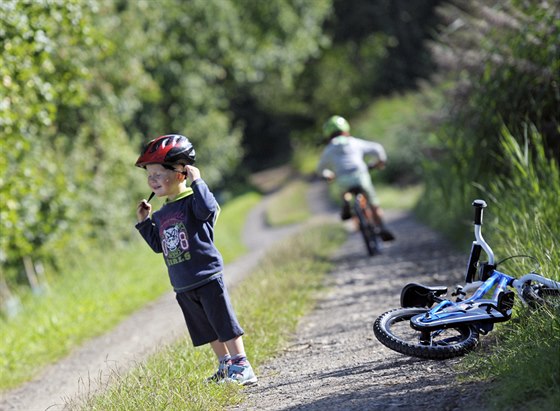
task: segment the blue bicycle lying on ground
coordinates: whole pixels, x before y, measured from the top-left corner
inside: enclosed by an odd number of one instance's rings
[[[542,276],[532,271],[517,279],[495,269],[502,262],[513,257],[509,257],[497,263],[494,262],[494,252],[482,237],[481,230],[483,213],[486,203],[482,200],[476,200],[472,203],[475,208],[474,228],[475,238],[473,242],[465,276],[465,286],[457,286],[452,295],[455,301],[441,297],[447,293],[447,288],[439,286],[431,287],[416,283],[407,284],[401,291],[401,308],[391,310],[379,316],[374,323],[373,330],[377,339],[387,347],[402,354],[428,359],[445,359],[463,355],[477,347],[479,342],[479,335],[485,335],[493,329],[494,323],[508,321],[511,317],[516,293],[525,306],[536,307],[549,303],[548,299],[560,296],[560,283]],[[482,249],[488,257],[488,262],[479,262]],[[473,294],[466,299],[467,294],[474,290]],[[493,290],[491,298],[485,297]]]

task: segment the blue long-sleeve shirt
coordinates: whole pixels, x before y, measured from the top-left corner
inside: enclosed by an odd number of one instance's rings
[[[200,287],[212,279],[222,275],[223,267],[223,258],[213,243],[214,231],[214,225],[220,209],[218,203],[206,184],[202,179],[196,179],[188,190],[172,201],[166,202],[161,209],[153,213],[151,218],[137,224],[136,227],[149,246],[157,253],[162,253],[167,266],[171,284],[176,292],[181,292]]]

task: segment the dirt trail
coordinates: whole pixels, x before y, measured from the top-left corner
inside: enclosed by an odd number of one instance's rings
[[[319,301],[316,310],[302,320],[292,343],[274,360],[259,369],[259,386],[247,388],[248,402],[234,409],[251,410],[340,410],[415,409],[459,410],[480,409],[481,388],[456,382],[452,368],[454,360],[436,362],[409,358],[388,350],[374,339],[371,326],[377,315],[398,305],[400,290],[405,283],[412,281],[450,285],[460,281],[464,257],[453,253],[436,233],[417,223],[408,214],[388,213],[387,219],[397,236],[397,241],[387,246],[382,255],[368,258],[358,234],[354,233],[335,255],[336,267],[326,280],[332,290]],[[62,361],[49,367],[33,381],[0,396],[0,411],[51,411],[64,409],[65,400],[104,385],[113,372],[122,372],[145,358],[159,347],[185,334],[183,319],[171,293],[137,312],[109,333],[86,343]],[[265,227],[263,217],[266,201],[253,211],[245,230],[245,239],[252,252],[225,268],[228,285],[233,286],[252,269],[270,246],[302,228],[297,226],[276,230]],[[318,182],[310,186],[309,202],[316,217],[337,220],[337,212],[325,204],[325,184]]]

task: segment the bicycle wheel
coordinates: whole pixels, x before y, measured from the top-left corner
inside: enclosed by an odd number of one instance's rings
[[[478,331],[472,326],[458,326],[454,328],[441,329],[429,332],[425,331],[421,332],[412,328],[409,321],[413,316],[424,313],[429,310],[424,308],[399,308],[387,312],[378,317],[374,323],[373,330],[376,337],[381,343],[389,348],[402,354],[428,359],[446,359],[461,356],[474,349],[478,344]]]
[[[354,210],[357,217],[359,221],[359,228],[361,233],[369,255],[372,256],[379,252],[379,244],[377,240],[376,234],[373,227],[369,222],[359,201],[361,201],[357,198],[354,205]]]

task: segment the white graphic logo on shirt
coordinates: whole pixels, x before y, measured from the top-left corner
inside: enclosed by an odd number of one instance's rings
[[[188,236],[184,224],[181,222],[177,222],[176,224],[168,228],[163,228],[162,248],[167,261],[168,265],[173,265],[190,259]]]
[[[164,230],[164,240],[163,240],[168,251],[172,251],[176,250],[179,245],[179,231],[177,225],[172,227]]]

